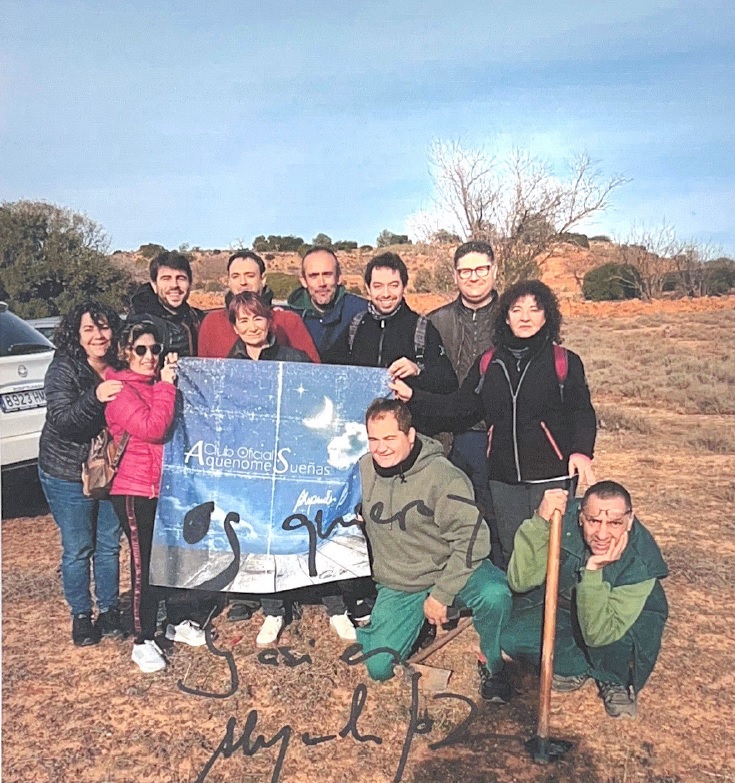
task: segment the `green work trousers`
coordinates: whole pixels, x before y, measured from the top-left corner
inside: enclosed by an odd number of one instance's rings
[[[429,590],[412,593],[395,590],[379,584],[377,588],[377,600],[372,612],[371,621],[367,627],[357,629],[357,640],[361,645],[369,675],[374,680],[387,680],[393,676],[393,666],[406,659],[417,639],[424,621],[423,604],[429,594]],[[500,643],[501,630],[510,615],[511,598],[505,574],[486,559],[479,565],[455,599],[455,606],[471,608],[473,615],[473,622],[480,638],[480,647],[487,660],[487,666],[493,674],[499,672],[503,666]]]
[[[608,682],[625,686],[631,684],[631,667],[636,664],[635,647],[630,631],[619,640],[601,647],[589,647],[584,642],[574,609],[559,607],[557,611],[556,633],[554,649],[554,673],[565,677],[585,674],[600,682]],[[515,660],[528,660],[538,663],[541,652],[543,617],[543,606],[536,606],[519,610],[514,606],[511,616],[501,635],[501,646],[504,652]]]

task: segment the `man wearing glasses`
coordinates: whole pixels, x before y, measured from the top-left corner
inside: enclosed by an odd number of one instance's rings
[[[489,243],[481,241],[469,241],[459,246],[455,252],[453,277],[459,293],[455,300],[429,313],[428,318],[438,330],[460,385],[464,381],[476,358],[491,347],[492,326],[498,294],[495,289],[496,271],[493,249]],[[487,439],[485,422],[480,422],[471,429],[454,435],[449,459],[468,475],[473,485],[476,500],[486,519],[494,520],[494,515],[487,513],[493,507],[488,488],[487,461],[486,457]],[[492,553],[500,552],[497,534],[491,523]]]
[[[567,491],[559,489],[547,490],[535,515],[519,527],[508,569],[508,582],[513,592],[513,610],[501,639],[502,650],[513,659],[530,658],[537,661],[540,652],[549,532],[548,520],[556,509],[564,513],[560,557],[559,590],[554,659],[553,689],[562,692],[575,691],[594,678],[609,717],[636,717],[637,696],[654,668],[669,607],[660,581],[669,574],[659,548],[649,532],[634,515],[630,494],[621,484],[604,480],[591,486],[580,500],[567,504]]]

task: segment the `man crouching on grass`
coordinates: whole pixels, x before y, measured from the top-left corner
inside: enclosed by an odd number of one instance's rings
[[[509,616],[511,601],[504,573],[486,559],[489,552],[489,529],[476,508],[470,479],[444,457],[440,442],[416,433],[407,406],[397,399],[376,399],[365,412],[370,453],[361,457],[362,513],[373,559],[373,572],[377,587],[377,598],[368,627],[357,629],[357,639],[365,653],[368,672],[374,680],[391,679],[396,656],[388,652],[369,654],[381,647],[394,651],[405,661],[418,637],[425,618],[434,626],[446,623],[448,606],[470,607],[486,664],[480,664],[481,694],[485,700],[506,703],[512,692],[504,673],[500,647],[500,629]]]
[[[564,514],[561,542],[558,607],[552,688],[563,693],[579,689],[590,678],[595,679],[609,717],[636,717],[636,697],[652,671],[658,655],[668,608],[661,581],[668,573],[660,551],[649,531],[634,517],[630,493],[621,485],[612,481],[601,481],[588,488],[583,498],[567,505],[567,492],[560,489],[547,490],[534,517],[524,522],[516,533],[513,552],[508,569],[508,583],[514,592],[512,616],[502,635],[502,649],[513,658],[539,659],[549,534],[548,520],[557,508]]]

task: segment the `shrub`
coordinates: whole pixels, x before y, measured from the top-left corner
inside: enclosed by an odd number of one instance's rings
[[[324,233],[318,233],[312,240],[312,245],[317,245],[327,247],[332,247],[333,243],[330,237]]]
[[[610,243],[612,241],[610,237],[606,235],[596,235],[589,238],[589,241],[592,241]]]
[[[395,234],[386,229],[377,236],[376,245],[378,248],[382,248],[395,245],[407,244],[411,244],[411,241],[407,235],[401,235]]]
[[[314,245],[304,243],[299,247],[297,251],[299,255],[302,259],[306,254],[313,246]]]
[[[342,251],[356,250],[358,247],[358,243],[355,241],[351,241],[342,240],[335,242],[333,246],[335,250]]]
[[[457,234],[444,229],[439,229],[432,234],[430,238],[431,243],[438,244],[459,244],[462,242],[461,237]]]
[[[420,268],[413,278],[413,288],[418,293],[429,293],[432,291],[433,283],[433,276],[430,270],[426,268]]]
[[[359,250],[363,252],[372,252],[374,248],[373,247],[372,245],[368,244],[364,244],[359,247]]]
[[[589,249],[589,241],[587,236],[583,234],[567,232],[560,234],[559,239],[564,242],[576,245],[583,248]]]
[[[142,255],[146,258],[151,259],[160,253],[166,251],[166,248],[159,244],[151,243],[147,243],[139,247],[138,253]]]
[[[292,291],[299,287],[300,283],[297,275],[290,274],[279,272],[269,272],[267,278],[268,285],[273,292],[275,299],[285,300]]]
[[[619,409],[606,406],[598,406],[596,411],[598,420],[598,424],[600,428],[608,431],[623,431],[634,432],[645,435],[649,435],[653,432],[653,428],[649,420],[642,416]]]
[[[716,296],[724,295],[730,292],[735,286],[735,261],[728,258],[719,258],[704,265],[702,270],[703,278],[703,286],[705,295]]]
[[[582,287],[585,298],[595,301],[612,301],[637,298],[641,286],[640,275],[636,267],[630,264],[625,264],[610,262],[592,269],[585,274]]]

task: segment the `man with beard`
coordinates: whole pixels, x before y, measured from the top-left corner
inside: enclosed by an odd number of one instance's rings
[[[197,356],[198,346],[198,333],[205,314],[202,310],[191,307],[188,303],[192,281],[192,272],[189,260],[184,254],[174,251],[163,251],[152,258],[149,269],[151,282],[140,287],[131,298],[130,315],[151,315],[159,326],[163,323],[164,348],[166,352],[174,352],[180,356]]]
[[[247,291],[255,292],[270,308],[273,298],[273,293],[266,285],[266,268],[263,259],[254,251],[242,250],[230,256],[227,266],[227,283],[228,291],[225,297],[225,307],[211,312],[205,318],[199,335],[199,357],[204,358],[228,358],[237,338],[228,317],[228,305],[234,295]],[[319,362],[320,358],[309,333],[297,314],[274,306],[272,327],[278,344],[306,352],[312,362]]]
[[[402,380],[411,387],[439,394],[447,394],[457,389],[457,379],[436,327],[429,321],[412,310],[405,301],[404,294],[408,279],[408,271],[402,259],[396,253],[386,252],[375,257],[367,265],[364,276],[370,299],[367,311],[354,317],[340,347],[341,364],[387,368],[394,380]],[[416,428],[422,432],[426,432],[426,421],[415,419]]]
[[[306,253],[302,260],[300,279],[301,287],[292,292],[288,299],[288,305],[301,316],[312,337],[323,363],[338,364],[340,356],[333,353],[347,333],[351,321],[358,314],[366,311],[369,303],[363,298],[347,292],[342,282],[339,260],[332,249],[322,246],[315,246]]]

